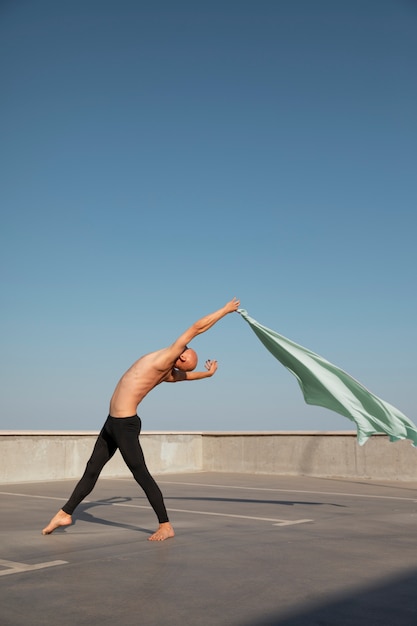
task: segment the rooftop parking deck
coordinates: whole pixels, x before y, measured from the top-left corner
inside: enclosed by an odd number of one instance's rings
[[[301,476],[192,472],[157,476],[177,536],[162,543],[146,541],[156,527],[156,519],[144,495],[131,477],[101,478],[92,493],[75,512],[73,525],[44,537],[40,531],[68,497],[76,481],[72,480],[0,484],[0,623],[4,626],[99,626],[399,626],[417,625],[417,482],[392,482],[364,479],[336,479]]]

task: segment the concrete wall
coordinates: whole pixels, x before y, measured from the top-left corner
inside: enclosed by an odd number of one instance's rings
[[[409,481],[417,481],[417,451],[408,440],[390,444],[386,436],[374,436],[363,447],[359,446],[354,432],[337,432],[331,433],[317,432],[199,433],[145,432],[140,437],[149,469],[154,474],[202,471],[341,477]],[[80,477],[93,448],[98,432],[22,432],[0,431],[0,483],[42,481]],[[104,468],[102,477],[122,477],[131,475],[117,451],[115,456]]]
[[[305,475],[323,477],[371,478],[389,480],[417,480],[417,449],[413,448],[410,441],[391,443],[387,437],[378,435],[370,438],[364,446],[358,446],[355,432],[335,433],[305,433],[288,432],[275,434],[267,433],[255,433],[249,436],[230,433],[206,433],[203,437],[203,463],[205,471],[213,471],[266,474]]]
[[[52,480],[81,477],[94,446],[98,432],[66,432],[7,433],[0,431],[0,483]],[[149,469],[154,474],[185,472],[200,470],[202,457],[202,438],[200,433],[141,433],[141,443]],[[130,476],[130,473],[118,451],[101,472],[103,477],[119,477]]]

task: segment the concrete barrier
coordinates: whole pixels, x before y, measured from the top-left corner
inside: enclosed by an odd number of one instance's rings
[[[301,475],[324,477],[366,478],[397,481],[417,481],[417,450],[407,441],[392,443],[383,435],[373,436],[362,448],[358,445],[355,432],[146,432],[141,433],[141,441],[149,469],[154,474],[190,472],[201,471],[264,474]],[[79,478],[83,472],[98,433],[94,432],[54,432],[0,431],[0,483],[9,483]],[[118,452],[102,471],[102,477],[123,477],[131,475]]]
[[[56,480],[55,479],[81,478],[99,432],[13,432],[0,431],[0,483]],[[154,474],[200,471],[201,467],[202,451],[202,438],[200,433],[141,433],[141,443],[149,469]],[[118,451],[104,468],[101,475],[105,477],[122,477],[131,475]]]
[[[358,446],[356,432],[344,432],[293,432],[241,434],[235,433],[204,433],[203,438],[203,466],[205,471],[215,471],[262,474],[303,475],[322,477],[366,478],[390,480],[417,481],[417,449],[412,446],[410,441],[390,442],[387,436],[380,435],[370,438],[364,446]]]

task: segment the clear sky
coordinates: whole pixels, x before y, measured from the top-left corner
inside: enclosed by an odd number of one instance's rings
[[[416,421],[416,290],[417,2],[410,0],[63,0],[1,0],[0,5],[0,98],[1,306],[2,331],[0,429],[98,430],[107,416],[109,398],[119,377],[139,355],[168,345],[191,324],[235,296],[254,319],[327,358]],[[193,342],[202,366],[207,358],[219,359],[218,373],[210,380],[158,386],[139,407],[144,430],[339,430],[355,428],[352,422],[327,410],[306,405],[295,378],[268,353],[239,314],[231,314]]]

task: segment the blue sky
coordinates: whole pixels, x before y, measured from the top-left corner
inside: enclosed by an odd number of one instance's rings
[[[119,377],[140,354],[166,346],[195,321],[237,295],[252,318],[335,362],[375,393],[416,421],[416,259],[417,4],[410,0],[213,0],[209,2],[153,0],[2,1],[0,5],[0,74],[3,96],[0,104],[2,324],[0,429],[98,430],[107,415],[109,399]],[[324,409],[305,405],[296,380],[264,348],[241,317],[233,313],[193,342],[202,366],[206,358],[219,359],[218,373],[209,380],[157,387],[139,408],[145,430],[352,430],[353,422]]]

